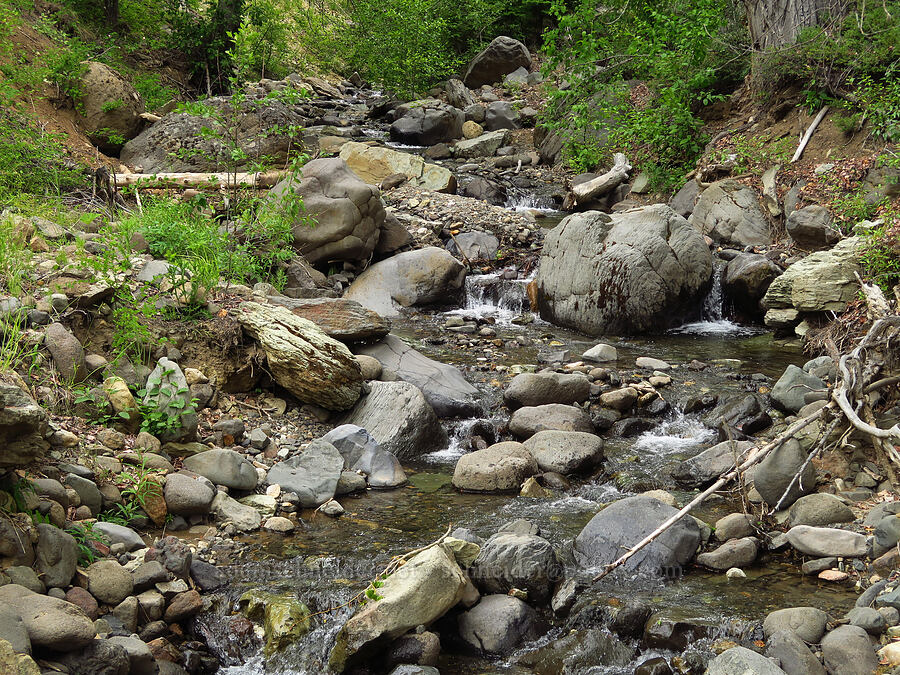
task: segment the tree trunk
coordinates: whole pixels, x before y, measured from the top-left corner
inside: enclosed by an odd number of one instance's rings
[[[108,26],[111,30],[117,30],[119,26],[119,0],[104,0],[104,9]]]
[[[846,15],[851,0],[745,0],[747,11],[749,28],[754,48],[758,50],[775,49],[793,44],[800,30],[807,27],[821,25],[829,19],[841,19]]]

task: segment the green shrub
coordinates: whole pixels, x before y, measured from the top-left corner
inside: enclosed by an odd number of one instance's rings
[[[691,167],[702,151],[706,140],[701,133],[702,122],[696,114],[699,108],[717,100],[747,71],[747,58],[736,58],[722,47],[723,43],[738,49],[747,42],[739,9],[732,4],[708,0],[678,0],[662,6],[652,1],[610,0],[599,7],[593,0],[578,0],[572,8],[561,0],[555,0],[552,11],[559,25],[547,32],[544,47],[547,74],[561,74],[569,86],[552,91],[545,124],[562,135],[568,160],[577,170],[588,170],[610,161],[613,152],[625,152],[637,168],[649,173],[656,187],[670,186]]]
[[[892,290],[900,281],[900,204],[895,203],[885,207],[879,215],[883,222],[880,226],[867,231],[865,235],[865,245],[862,257],[862,263],[866,276],[880,287],[888,297],[892,297]]]

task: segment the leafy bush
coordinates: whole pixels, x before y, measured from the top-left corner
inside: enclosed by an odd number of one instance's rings
[[[867,277],[876,283],[890,298],[892,289],[900,282],[900,204],[894,203],[886,206],[879,214],[883,222],[880,226],[865,232],[865,245],[862,257],[862,263]]]
[[[555,0],[552,11],[559,25],[547,32],[544,48],[547,73],[562,73],[569,87],[552,91],[547,124],[563,136],[567,158],[576,169],[587,170],[610,160],[613,152],[624,151],[637,167],[649,173],[656,186],[672,185],[700,155],[706,139],[700,133],[702,122],[696,114],[699,108],[714,101],[746,72],[747,59],[734,57],[723,45],[738,48],[747,41],[738,7],[713,0],[678,0],[661,6],[651,1],[611,0],[600,7],[592,0],[580,0],[571,8],[562,0]]]

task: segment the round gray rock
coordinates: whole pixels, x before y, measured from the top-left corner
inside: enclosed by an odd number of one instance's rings
[[[551,471],[565,475],[594,469],[603,461],[603,441],[597,436],[586,432],[546,430],[540,431],[524,442],[525,447],[535,459],[541,471]]]
[[[588,414],[580,408],[574,406],[559,404],[546,404],[538,406],[529,406],[520,408],[512,414],[509,424],[509,431],[519,439],[526,439],[541,431],[547,430],[570,431],[593,433],[594,427]]]
[[[813,645],[820,641],[825,632],[828,616],[824,611],[811,607],[794,607],[774,611],[767,615],[763,623],[764,634],[768,637],[780,631],[792,631],[805,642]]]
[[[570,404],[587,400],[590,395],[590,381],[581,373],[566,374],[554,373],[524,373],[517,375],[512,379],[504,393],[504,403],[512,410],[525,406],[535,406],[552,403],[563,404]]]
[[[216,485],[223,485],[234,490],[251,490],[256,487],[258,476],[252,463],[240,454],[232,450],[216,448],[185,458],[183,464],[184,468],[206,478]]]
[[[542,629],[541,622],[535,610],[517,598],[505,595],[490,595],[482,598],[475,607],[460,615],[458,619],[459,636],[475,651],[486,654],[502,654],[509,653],[523,642],[538,637]]]
[[[133,579],[131,573],[114,560],[100,560],[92,564],[87,568],[86,573],[88,580],[88,590],[99,602],[111,605],[117,605],[133,592]]]
[[[191,473],[180,472],[167,475],[164,491],[164,498],[169,512],[178,515],[202,515],[208,513],[216,492],[215,487],[208,478]]]
[[[529,601],[540,603],[548,602],[552,594],[555,583],[561,578],[562,568],[552,545],[544,538],[534,535],[507,533],[498,533],[489,538],[483,545],[479,554],[469,571],[472,580],[480,589],[487,593],[505,594],[513,588],[518,588],[527,592]]]
[[[862,627],[850,625],[844,625],[837,628],[827,634],[822,640],[821,646],[824,664],[829,673],[844,675],[870,675],[875,672],[879,665],[879,660],[869,636]]]

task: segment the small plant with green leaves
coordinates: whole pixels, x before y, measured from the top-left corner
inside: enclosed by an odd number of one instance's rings
[[[875,283],[890,297],[893,288],[900,283],[900,205],[895,202],[882,208],[879,214],[882,224],[865,232],[864,236],[865,240],[861,261],[866,277]]]
[[[112,112],[121,108],[125,105],[121,98],[112,100],[104,101],[101,105],[101,111],[105,113]]]
[[[78,565],[82,567],[87,567],[102,556],[95,546],[98,544],[108,547],[109,543],[108,539],[102,534],[93,530],[93,523],[84,521],[78,523],[74,523],[64,530],[75,539],[78,551]]]
[[[19,371],[23,369],[31,370],[34,366],[39,352],[38,344],[28,339],[25,330],[25,316],[23,312],[12,312],[0,319],[0,371]]]
[[[182,426],[182,417],[196,412],[197,399],[185,397],[190,392],[186,386],[177,386],[167,380],[174,373],[174,369],[164,369],[161,373],[159,379],[150,383],[148,388],[139,390],[138,395],[142,401],[138,405],[142,420],[140,430],[155,436],[169,433],[176,430]]]

